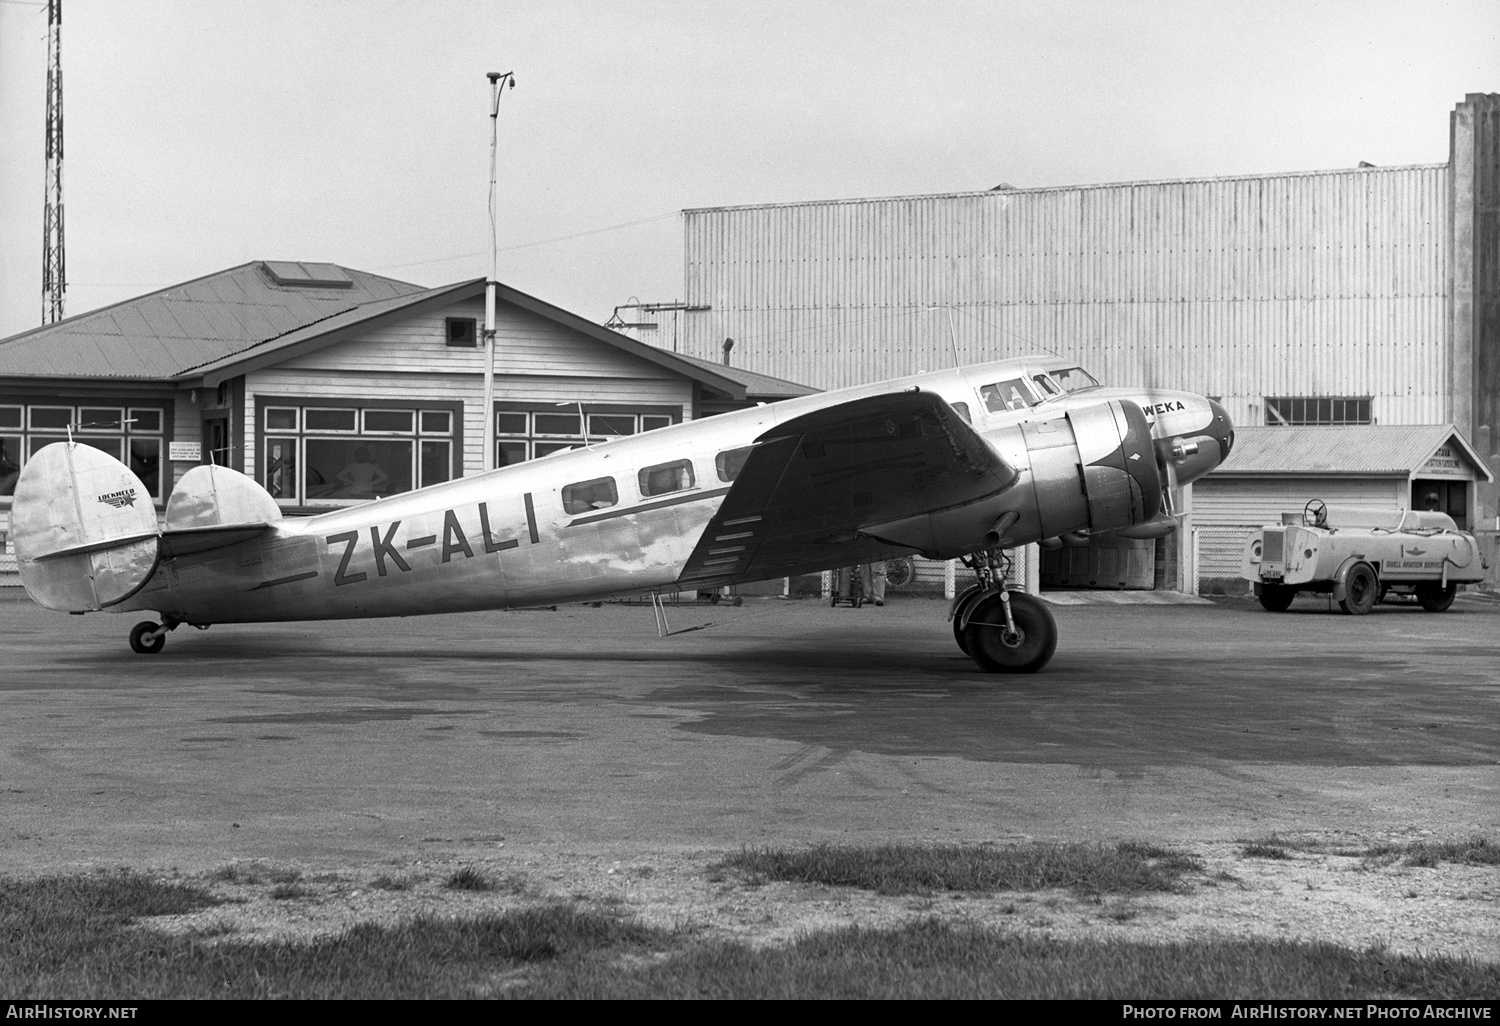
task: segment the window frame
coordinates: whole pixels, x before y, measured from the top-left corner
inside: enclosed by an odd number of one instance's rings
[[[503,400],[494,402],[487,428],[494,433],[496,466],[511,466],[570,449],[583,448],[589,443],[632,437],[682,422],[682,407],[656,404],[583,403],[583,419],[578,426],[586,431],[589,418],[595,416],[633,417],[637,428],[633,435],[600,435],[581,431],[572,434],[536,431],[535,415],[568,414],[567,408],[571,407],[573,417],[578,418],[578,403],[537,400]],[[501,431],[499,421],[500,416],[521,416],[524,430]],[[515,461],[500,462],[503,446],[521,447],[522,459]],[[649,419],[667,421],[648,428],[642,425]]]
[[[142,479],[155,507],[164,508],[176,481],[167,452],[174,435],[176,405],[174,396],[124,395],[117,393],[77,394],[67,397],[53,392],[8,391],[0,395],[0,408],[19,411],[19,425],[0,427],[0,436],[17,441],[14,465],[17,476],[33,454],[33,448],[69,439],[68,427],[33,427],[33,410],[68,411],[68,425],[79,425],[72,430],[75,441],[101,448],[97,443],[113,441],[116,449],[109,451]],[[133,443],[138,440],[155,442],[154,483],[141,466],[133,462]],[[118,427],[86,428],[82,426],[83,410],[107,411],[118,416]],[[136,412],[156,414],[156,427],[135,427]],[[0,495],[0,512],[8,511],[13,503],[13,494]]]
[[[1366,426],[1375,424],[1373,396],[1263,396],[1263,417],[1265,426],[1278,427],[1317,426]],[[1353,407],[1352,418],[1350,409],[1351,403]]]

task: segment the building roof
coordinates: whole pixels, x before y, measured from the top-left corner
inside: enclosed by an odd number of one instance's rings
[[[0,340],[0,377],[167,381],[211,387],[223,380],[350,339],[383,321],[411,314],[424,306],[446,304],[483,295],[487,280],[478,278],[430,289],[333,264],[280,261],[256,261]],[[662,351],[499,283],[496,298],[680,375],[732,400],[745,400],[750,387],[757,398],[781,398],[814,392],[803,386]]]
[[[1456,442],[1470,463],[1488,480],[1495,480],[1483,461],[1452,424],[1435,425],[1303,426],[1249,427],[1236,429],[1232,452],[1210,476],[1314,475],[1327,476],[1408,476],[1422,467],[1441,447]]]
[[[747,399],[761,401],[773,401],[819,393],[820,389],[753,372],[748,370],[682,354],[673,354],[678,358],[714,371],[739,382],[745,387]]]
[[[369,304],[424,292],[421,286],[329,264],[255,261],[0,340],[0,374],[9,377],[75,377],[154,380],[170,379]]]

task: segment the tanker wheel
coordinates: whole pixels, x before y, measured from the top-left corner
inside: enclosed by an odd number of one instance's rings
[[[1272,612],[1283,612],[1288,609],[1296,595],[1296,590],[1286,585],[1262,584],[1259,601],[1265,610]]]
[[[1057,640],[1057,628],[1052,614],[1040,600],[1022,593],[1010,592],[1009,596],[1015,631],[1007,629],[1002,601],[998,594],[985,595],[974,607],[966,631],[967,652],[982,669],[991,673],[1032,673],[1044,667],[1054,653]]]
[[[133,627],[129,636],[129,643],[133,651],[139,654],[154,654],[161,651],[165,642],[165,634],[156,633],[161,629],[159,624],[149,621],[143,621]],[[146,637],[156,635],[147,642]]]
[[[1340,607],[1346,613],[1353,615],[1366,615],[1374,608],[1379,594],[1379,586],[1374,570],[1369,564],[1361,562],[1354,565],[1350,570],[1345,580],[1345,598],[1340,601]]]
[[[915,578],[915,565],[910,557],[897,557],[886,561],[888,588],[903,588],[911,584]]]
[[[1447,610],[1453,603],[1456,597],[1457,587],[1456,583],[1451,583],[1444,587],[1440,584],[1428,582],[1417,585],[1415,591],[1419,602],[1424,610],[1428,612],[1442,612]]]

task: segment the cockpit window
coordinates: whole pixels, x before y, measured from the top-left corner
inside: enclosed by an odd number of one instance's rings
[[[982,386],[980,393],[988,412],[995,413],[1028,409],[1035,401],[1024,378],[1017,378]]]
[[[745,447],[718,453],[715,458],[716,470],[719,480],[725,482],[731,482],[735,480],[754,446]]]
[[[1098,386],[1098,381],[1080,367],[1071,367],[1058,370],[1053,372],[1053,376],[1065,392],[1071,392],[1086,388]]]
[[[642,469],[639,474],[640,493],[645,497],[655,496],[692,488],[695,484],[691,461],[681,460]]]
[[[1045,374],[1035,374],[1032,380],[1037,386],[1040,392],[1046,397],[1057,395],[1062,393],[1061,386],[1055,383]]]
[[[619,500],[614,478],[606,477],[563,486],[562,498],[565,511],[571,515],[581,514],[615,505]]]

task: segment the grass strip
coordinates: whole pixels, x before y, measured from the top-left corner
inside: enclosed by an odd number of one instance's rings
[[[914,845],[854,846],[824,845],[798,850],[770,847],[747,847],[710,869],[738,871],[753,881],[788,881],[863,888],[887,895],[959,891],[988,892],[1065,888],[1082,895],[1183,891],[1183,874],[1203,871],[1203,863],[1194,856],[1139,842],[1123,842],[1112,845],[1081,843],[1037,843],[1021,845]]]

